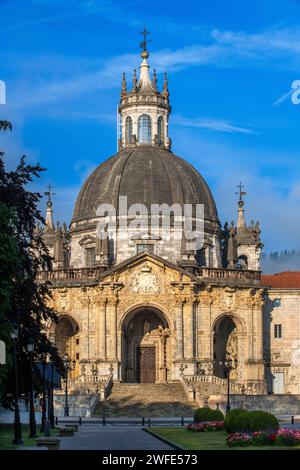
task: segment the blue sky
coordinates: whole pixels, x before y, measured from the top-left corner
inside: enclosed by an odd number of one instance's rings
[[[137,1],[57,0],[0,0],[0,79],[5,80],[7,88],[7,104],[0,107],[0,116],[14,122],[14,133],[1,137],[1,147],[8,152],[8,165],[13,166],[20,155],[25,153],[31,162],[39,162],[48,169],[35,187],[41,191],[50,183],[55,187],[55,217],[69,222],[76,196],[81,185],[92,169],[116,151],[116,114],[122,72],[126,71],[129,83],[133,68],[140,65],[139,34],[145,23],[152,34],[149,62],[152,68],[157,68],[160,85],[163,73],[167,70],[173,110],[170,121],[170,133],[173,143],[173,151],[191,162],[207,180],[214,194],[222,223],[236,217],[236,185],[241,181],[246,185],[246,218],[260,220],[265,250],[300,249],[300,164],[300,141],[299,137],[300,105],[293,104],[289,93],[293,81],[300,78],[300,1],[292,0],[222,0],[145,2]]]

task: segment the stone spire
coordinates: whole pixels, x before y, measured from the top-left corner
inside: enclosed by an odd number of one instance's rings
[[[258,270],[260,269],[260,255],[263,245],[260,239],[260,232],[259,223],[252,221],[250,226],[247,225],[245,218],[244,202],[243,197],[247,194],[244,190],[244,186],[240,183],[237,187],[239,191],[235,193],[239,195],[238,206],[238,213],[236,231],[237,236],[236,239],[237,243],[238,263],[243,269]]]
[[[150,67],[148,64],[147,59],[149,55],[148,51],[144,51],[141,53],[141,57],[143,58],[142,62],[140,66],[140,75],[139,80],[137,85],[140,93],[144,94],[153,93],[154,91],[151,80],[149,72]]]
[[[132,93],[136,93],[137,91],[137,76],[136,69],[134,69],[132,83]]]
[[[162,95],[165,96],[167,98],[169,97],[168,82],[167,78],[167,74],[165,71],[164,76],[163,90]]]
[[[153,74],[152,83],[152,87],[154,91],[154,92],[158,92],[157,85],[157,80],[156,69],[154,69]]]
[[[48,196],[46,214],[45,223],[44,234],[53,234],[55,230],[53,220],[52,198],[52,196],[56,194],[52,191],[53,187],[50,183],[47,188],[48,190],[43,194],[47,196]]]
[[[64,265],[64,243],[62,230],[58,221],[57,224],[55,235],[54,254],[53,252],[54,264],[54,268],[62,268]]]
[[[121,96],[122,96],[126,95],[127,91],[126,77],[125,72],[123,72],[122,81],[122,87]]]
[[[238,212],[237,229],[239,233],[243,232],[243,231],[247,230],[247,227],[244,215],[244,205],[243,196],[247,194],[244,190],[243,192],[244,187],[241,182],[237,187],[240,191],[235,193],[240,195],[239,196],[238,207]]]

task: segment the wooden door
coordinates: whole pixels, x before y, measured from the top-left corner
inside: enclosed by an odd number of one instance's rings
[[[137,347],[137,381],[141,383],[154,383],[156,379],[155,360],[155,347]]]

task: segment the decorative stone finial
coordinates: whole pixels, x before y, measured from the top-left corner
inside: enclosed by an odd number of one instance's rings
[[[132,87],[132,91],[135,93],[137,90],[137,73],[135,68],[133,74]]]
[[[156,69],[154,69],[153,74],[152,82],[153,90],[157,92],[158,91],[157,88],[157,80]]]
[[[237,227],[238,233],[239,231],[247,229],[247,226],[244,215],[244,208],[243,210],[244,204],[243,197],[247,194],[244,190],[244,187],[240,181],[240,184],[237,186],[238,190],[235,194],[239,195],[238,206],[239,207],[238,212],[238,216]]]
[[[123,96],[127,94],[127,90],[126,77],[125,72],[123,72],[122,81],[122,87],[121,96]]]
[[[52,191],[53,187],[50,183],[47,187],[48,190],[44,192],[44,195],[48,196],[46,213],[45,228],[45,233],[54,233],[53,213],[52,206],[52,196],[56,194]]]
[[[163,92],[162,91],[163,96],[168,97],[169,97],[168,84],[167,78],[167,74],[165,71],[164,75]]]

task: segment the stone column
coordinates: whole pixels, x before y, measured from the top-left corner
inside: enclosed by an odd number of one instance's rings
[[[176,301],[176,306],[177,310],[176,315],[176,359],[178,360],[182,360],[183,358],[184,347],[183,330],[183,317],[184,301],[185,300],[181,299]]]
[[[111,359],[117,359],[117,311],[118,299],[116,298],[112,298],[109,303],[110,307],[110,342],[111,346],[110,355]]]
[[[185,339],[184,344],[184,356],[186,359],[190,359],[194,358],[194,303],[192,299],[189,299],[186,304],[185,308],[184,323],[184,335]]]
[[[98,313],[98,346],[98,357],[101,359],[105,360],[106,356],[107,356],[106,345],[106,306],[107,300],[105,299],[101,299],[99,306]]]

